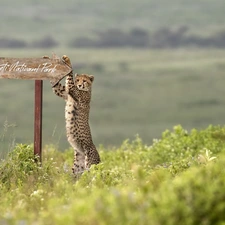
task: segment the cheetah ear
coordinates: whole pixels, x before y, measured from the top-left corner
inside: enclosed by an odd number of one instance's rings
[[[93,82],[94,80],[94,76],[93,75],[89,75],[90,81]]]
[[[77,77],[78,75],[78,73],[75,73],[74,77]]]

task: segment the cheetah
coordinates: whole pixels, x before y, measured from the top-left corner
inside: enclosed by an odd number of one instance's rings
[[[89,123],[89,116],[90,108],[91,94],[92,84],[94,80],[94,76],[85,74],[75,74],[75,82],[73,76],[73,72],[72,72],[66,76],[65,87],[59,82],[52,87],[54,93],[58,96],[62,98],[66,101],[65,111],[66,129],[67,137],[68,141],[74,150],[74,164],[72,168],[73,173],[77,175],[82,174],[84,170],[88,170],[92,164],[96,164],[100,163],[100,157],[98,152],[93,142],[90,128]],[[62,59],[65,63],[71,67],[71,63],[69,58],[65,54]],[[50,81],[52,85],[54,83]]]

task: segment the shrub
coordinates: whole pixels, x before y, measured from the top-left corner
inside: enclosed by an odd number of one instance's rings
[[[160,140],[155,140],[152,146],[150,147],[151,151],[151,157],[156,165],[158,163],[168,164],[174,161],[178,161],[184,159],[189,159],[190,161],[197,158],[199,154],[205,153],[205,147],[209,150],[214,154],[225,151],[225,144],[224,140],[220,138],[225,132],[225,128],[218,126],[210,126],[204,130],[200,130],[193,129],[189,132],[183,128],[179,125],[174,127],[173,131],[168,130],[164,131]]]
[[[1,162],[0,167],[0,180],[2,184],[3,184],[9,189],[12,187],[16,187],[22,184],[30,174],[31,174],[36,170],[38,170],[39,165],[34,161],[39,159],[33,155],[32,148],[30,145],[26,145],[18,144],[12,152],[10,152],[7,158]]]
[[[214,224],[222,224],[225,220],[225,216],[224,212],[225,208],[225,192],[223,191],[225,187],[225,172],[224,167],[225,161],[224,157],[215,163],[212,163],[206,166],[192,168],[174,179],[175,180],[165,182],[157,192],[151,199],[152,211],[149,207],[149,216],[152,220],[151,224],[177,224],[194,225],[203,224],[207,225]]]
[[[36,48],[52,48],[58,46],[58,42],[51,36],[45,36],[47,37],[43,37],[42,39],[35,41],[31,44],[31,47]]]
[[[47,159],[44,159],[43,166],[40,164],[38,156],[34,156],[33,146],[24,144],[17,144],[13,151],[9,153],[7,158],[1,162],[0,167],[0,182],[3,188],[10,189],[18,188],[19,187],[30,182],[39,181],[33,185],[38,185],[38,183],[47,182],[51,183],[54,177],[54,175],[59,173],[59,170],[52,156]],[[51,151],[46,154],[51,156]]]
[[[96,42],[93,40],[89,38],[85,37],[79,37],[77,38],[73,39],[75,40],[70,41],[68,45],[69,47],[80,48],[91,48],[96,47]]]
[[[23,40],[16,39],[12,38],[0,38],[0,48],[23,48],[27,47],[27,43]]]
[[[165,131],[160,140],[155,140],[153,146],[146,146],[138,135],[133,141],[125,140],[119,148],[108,151],[101,146],[100,151],[102,163],[93,166],[76,181],[67,168],[67,163],[72,164],[73,149],[63,152],[56,151],[53,146],[46,146],[43,153],[44,157],[42,167],[35,163],[32,145],[18,145],[0,165],[0,195],[1,199],[0,210],[0,223],[5,224],[62,224],[127,224],[158,225],[163,224],[167,225],[180,224],[190,225],[205,224],[223,224],[225,217],[224,213],[225,207],[225,172],[224,168],[225,160],[224,144],[225,127],[212,126],[200,131],[194,129],[189,132],[178,125],[171,131]]]

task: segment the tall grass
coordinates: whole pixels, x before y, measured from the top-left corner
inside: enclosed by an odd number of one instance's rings
[[[14,130],[16,126],[16,124],[9,124],[8,120],[6,119],[4,122],[2,132],[0,134],[0,153],[0,158],[5,158],[6,155],[11,151],[12,151],[16,144],[15,141],[16,140],[15,137]]]

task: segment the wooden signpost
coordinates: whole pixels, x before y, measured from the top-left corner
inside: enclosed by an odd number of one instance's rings
[[[0,79],[16,79],[35,80],[35,95],[34,118],[34,154],[39,156],[41,162],[42,150],[42,103],[43,89],[42,91],[43,84],[43,80],[47,79],[53,81],[53,86],[71,72],[72,68],[67,65],[64,61],[55,55],[51,58],[47,57],[39,58],[10,58],[0,57]]]

